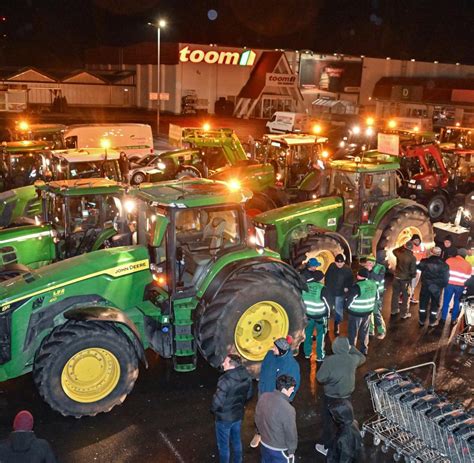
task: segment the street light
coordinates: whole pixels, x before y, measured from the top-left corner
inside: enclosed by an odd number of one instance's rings
[[[160,109],[161,102],[160,97],[160,54],[161,36],[160,38],[162,28],[166,27],[166,21],[162,19],[159,19],[156,24],[148,22],[147,24],[152,27],[156,28],[157,32],[157,112],[156,123],[157,137],[159,133]]]

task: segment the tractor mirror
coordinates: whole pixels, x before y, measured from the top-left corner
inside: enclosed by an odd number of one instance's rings
[[[160,215],[155,215],[151,217],[152,224],[149,237],[150,239],[150,246],[155,247],[159,247],[161,244],[166,232],[169,221],[167,217]]]

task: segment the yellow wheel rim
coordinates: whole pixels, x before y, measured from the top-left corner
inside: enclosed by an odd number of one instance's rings
[[[306,253],[307,260],[305,262],[311,258],[316,257],[321,264],[321,266],[317,268],[325,274],[330,264],[335,261],[335,257],[331,251],[327,250],[317,250],[313,252],[313,251]]]
[[[414,234],[418,234],[421,238],[423,236],[422,235],[420,231],[417,227],[411,226],[410,226],[401,230],[401,231],[397,237],[396,241],[396,245],[395,248],[397,248],[403,245],[410,240]]]
[[[64,366],[61,377],[61,383],[63,390],[68,397],[77,402],[84,403],[89,403],[96,402],[108,396],[116,387],[120,377],[120,365],[115,355],[106,349],[100,348],[89,348],[81,351],[72,356]]]
[[[241,316],[236,326],[234,338],[236,347],[240,355],[246,359],[253,361],[261,361],[269,350],[273,347],[273,344],[276,339],[287,336],[289,328],[289,322],[287,313],[281,305],[272,301],[261,301],[248,308]]]

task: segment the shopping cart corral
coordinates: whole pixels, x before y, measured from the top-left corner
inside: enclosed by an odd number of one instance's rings
[[[471,353],[473,352],[474,344],[474,296],[468,296],[463,298],[461,302],[461,317],[464,313],[464,316],[461,323],[460,333],[457,335],[456,340],[462,351],[467,350]]]
[[[445,396],[435,393],[434,388],[436,366],[433,361],[399,370],[380,369],[366,374],[366,380],[371,396],[375,415],[362,425],[362,435],[372,434],[374,446],[381,445],[382,452],[387,453],[390,448],[394,450],[394,460],[399,461],[403,458],[410,463],[418,462],[449,463],[472,463],[474,459],[474,414],[472,410],[467,410],[460,404],[449,402]],[[425,388],[420,381],[408,372],[425,367],[432,367],[431,384]]]

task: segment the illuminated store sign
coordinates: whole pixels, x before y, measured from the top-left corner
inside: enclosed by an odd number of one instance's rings
[[[246,66],[251,66],[254,64],[256,57],[256,53],[251,50],[247,50],[241,53],[237,52],[212,50],[206,51],[199,49],[190,50],[188,45],[179,51],[180,62],[188,62],[197,63],[204,62],[210,64],[224,64]]]

